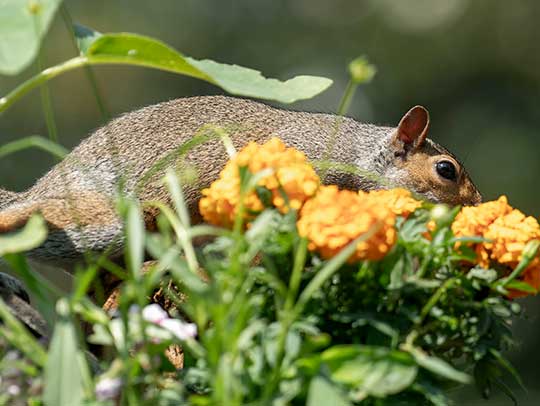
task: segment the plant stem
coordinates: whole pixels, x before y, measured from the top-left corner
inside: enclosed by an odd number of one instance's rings
[[[332,134],[328,142],[326,150],[323,156],[323,162],[327,162],[331,158],[335,145],[338,133],[343,121],[343,117],[347,112],[349,108],[350,104],[358,86],[351,78],[348,83],[339,105],[338,109],[337,116]],[[327,172],[329,168],[323,168],[323,170],[321,173],[321,179],[323,182],[326,177]]]
[[[85,73],[89,82],[97,104],[101,114],[104,121],[108,121],[110,118],[110,114],[103,98],[99,90],[94,73],[91,66],[85,66]],[[69,33],[70,38],[73,46],[77,54],[81,53],[76,41],[76,36],[73,27],[73,22],[70,14],[65,3],[63,3],[60,7],[61,14],[65,25]]]
[[[5,96],[0,99],[0,113],[4,111],[27,93],[37,87],[42,85],[51,79],[67,71],[84,66],[88,63],[88,58],[80,56],[80,57],[73,58],[61,64],[45,69],[30,79],[21,84]]]
[[[456,278],[450,278],[443,283],[431,297],[421,310],[419,318],[415,324],[417,325],[421,325],[431,310],[435,305],[444,293],[459,280]]]
[[[57,128],[54,116],[54,113],[51,101],[51,97],[49,88],[46,83],[40,90],[42,109],[45,119],[49,137],[53,142],[58,142],[58,135]],[[37,67],[39,73],[43,70],[43,50],[42,46],[39,50],[37,57]],[[36,36],[39,44],[39,34],[40,30],[39,21],[36,15],[33,13],[35,32]]]
[[[276,361],[272,376],[263,393],[263,400],[262,404],[266,404],[270,399],[276,388],[279,382],[283,361],[285,357],[285,343],[291,326],[294,322],[296,318],[292,311],[295,299],[298,292],[302,274],[305,264],[307,253],[307,244],[308,242],[306,238],[302,238],[299,243],[295,253],[294,263],[289,284],[289,287],[281,319],[281,328],[276,349]]]
[[[340,116],[344,116],[348,111],[353,98],[356,91],[358,87],[358,83],[356,83],[351,79],[348,83],[339,105],[337,115]]]

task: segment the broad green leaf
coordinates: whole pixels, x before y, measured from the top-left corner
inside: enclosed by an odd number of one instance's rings
[[[467,374],[458,370],[442,359],[432,356],[427,355],[425,352],[417,348],[411,348],[408,352],[411,354],[418,365],[440,376],[463,384],[467,384],[471,382],[471,377]]]
[[[329,79],[315,76],[301,75],[285,81],[270,78],[266,78],[258,71],[240,66],[236,65],[229,65],[215,62],[211,60],[204,60],[198,61],[191,58],[186,58],[190,63],[211,78],[213,83],[217,85],[233,95],[238,95],[278,101],[284,103],[292,103],[299,100],[310,99],[328,88],[333,82]]]
[[[351,404],[344,395],[340,392],[339,388],[334,385],[322,376],[317,376],[312,379],[309,388],[306,405],[309,406],[330,405],[335,406],[347,406]]]
[[[404,352],[392,350],[387,348],[355,345],[342,345],[333,347],[323,352],[322,359],[331,371],[331,379],[337,382],[352,387],[355,391],[379,397],[383,397],[400,392],[411,385],[417,376],[418,368],[411,356]]]
[[[148,37],[126,33],[116,33],[99,36],[88,48],[85,54],[91,64],[123,63],[154,68],[194,77],[214,84],[232,94],[279,101],[285,103],[290,103],[303,99],[309,99],[325,90],[331,85],[332,81],[326,78],[311,76],[298,76],[283,82],[276,79],[266,79],[258,71],[236,65],[221,64],[210,60],[198,60],[187,57],[160,41]]]
[[[81,54],[86,54],[90,45],[98,38],[102,36],[102,34],[89,28],[79,24],[73,24],[73,32],[75,36],[76,42]]]
[[[28,251],[41,245],[45,240],[47,236],[47,228],[44,220],[41,216],[36,214],[31,217],[22,229],[11,234],[5,235],[6,234],[0,236],[0,256]]]
[[[57,311],[59,315],[59,319],[56,324],[49,350],[48,358],[45,366],[44,377],[44,393],[43,398],[46,406],[54,406],[65,405],[76,406],[82,404],[83,396],[83,376],[80,363],[76,359],[82,359],[78,345],[77,336],[73,322],[70,316],[67,301],[59,300],[57,307]]]
[[[7,74],[11,75],[19,73],[31,63],[38,53],[42,39],[46,33],[59,5],[61,4],[61,0],[2,0],[0,3],[0,74]]]

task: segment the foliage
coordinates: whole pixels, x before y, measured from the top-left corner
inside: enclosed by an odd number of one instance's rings
[[[177,173],[169,171],[165,179],[175,208],[159,205],[158,231],[149,233],[143,226],[140,203],[122,198],[118,208],[126,223],[125,270],[99,257],[77,271],[73,293],[61,295],[31,272],[22,254],[44,241],[43,224],[35,217],[17,234],[2,237],[1,253],[26,284],[53,330],[50,343],[34,338],[0,300],[0,316],[5,323],[0,328],[0,402],[26,402],[33,405],[190,404],[200,405],[293,404],[448,404],[447,390],[474,380],[485,397],[494,385],[507,389],[501,377],[506,373],[518,377],[501,353],[514,345],[509,328],[510,319],[521,312],[518,305],[507,298],[507,288],[530,290],[519,278],[539,250],[523,257],[510,275],[504,268],[483,269],[469,265],[478,258],[467,244],[485,240],[456,238],[451,225],[459,210],[425,204],[411,214],[393,215],[391,248],[382,259],[353,258],[358,246],[369,243],[382,223],[376,220],[328,257],[308,250],[314,245],[298,232],[299,206],[280,211],[268,196],[276,198],[284,188],[259,184],[272,170],[251,172],[242,164],[237,169],[239,197],[230,230],[213,225],[191,225]],[[254,70],[187,58],[154,39],[130,34],[99,34],[77,29],[82,55],[38,74],[0,101],[2,111],[27,91],[72,68],[105,63],[123,63],[163,69],[209,81],[233,93],[289,102],[313,96],[331,83],[321,78],[299,77],[286,82],[265,79]],[[115,273],[123,278],[117,309],[109,314],[91,300],[91,289],[100,284],[98,266]],[[373,77],[375,70],[361,58],[350,67],[353,77],[339,109],[343,114],[358,83]],[[164,351],[180,345],[183,350],[183,368],[175,368]],[[245,216],[244,198],[256,195],[262,206]],[[149,303],[158,290],[166,298],[168,314]],[[23,68],[23,57],[4,67],[6,72]],[[34,139],[33,144],[62,154],[62,150]],[[155,261],[143,263],[146,251]],[[202,236],[211,241],[205,244],[195,244]]]

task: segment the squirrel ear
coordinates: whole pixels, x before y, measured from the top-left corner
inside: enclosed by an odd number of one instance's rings
[[[428,112],[423,106],[414,106],[403,116],[397,128],[396,137],[398,139],[406,146],[416,148],[420,146],[424,141],[427,135],[430,121]]]

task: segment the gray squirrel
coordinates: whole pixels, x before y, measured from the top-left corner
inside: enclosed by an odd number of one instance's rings
[[[195,168],[199,176],[194,183],[184,185],[184,193],[194,221],[198,223],[197,204],[201,190],[217,178],[228,157],[223,143],[216,137],[198,145],[182,156],[181,147],[195,135],[220,129],[228,134],[236,148],[240,148],[249,141],[263,142],[274,136],[304,152],[311,161],[324,160],[350,165],[375,175],[379,179],[332,170],[328,171],[323,181],[353,190],[370,190],[392,185],[406,188],[431,201],[451,204],[474,205],[481,202],[481,196],[465,170],[455,157],[443,147],[426,138],[429,127],[429,114],[423,107],[415,106],[404,115],[397,127],[381,127],[330,114],[287,111],[249,100],[220,96],[208,96],[178,99],[150,106],[123,115],[93,133],[27,191],[15,193],[0,189],[0,234],[14,231],[24,225],[33,213],[40,212],[48,224],[49,234],[43,245],[28,254],[36,262],[50,263],[69,268],[88,251],[100,253],[108,250],[111,257],[120,256],[124,243],[122,222],[115,209],[115,202],[120,193],[144,201],[170,202],[168,193],[162,182],[166,167]],[[153,229],[157,211],[148,209],[143,212],[146,228]]]

